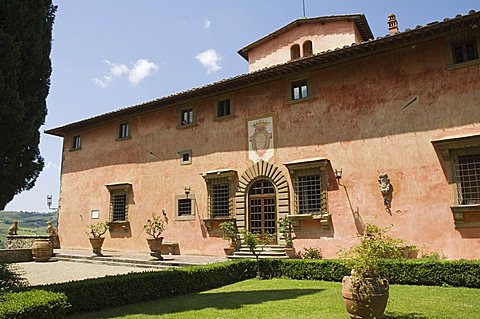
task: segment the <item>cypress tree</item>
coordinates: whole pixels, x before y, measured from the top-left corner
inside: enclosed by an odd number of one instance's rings
[[[0,158],[0,210],[20,192],[32,188],[44,165],[43,159],[40,155],[39,149],[40,135],[39,128],[43,124],[47,113],[46,102],[50,84],[51,66],[50,56],[52,28],[56,9],[51,0],[0,0]]]

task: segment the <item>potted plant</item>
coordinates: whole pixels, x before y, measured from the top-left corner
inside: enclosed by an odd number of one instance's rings
[[[404,241],[387,236],[386,233],[390,228],[383,229],[371,224],[366,224],[362,235],[358,235],[361,242],[344,252],[342,256],[347,257],[347,265],[352,269],[351,276],[344,276],[342,283],[343,285],[342,294],[345,306],[350,318],[382,318],[386,307],[389,295],[389,285],[388,280],[381,277],[380,268],[380,260],[386,258],[400,258],[403,254],[397,247]]]
[[[161,248],[163,240],[163,237],[161,237],[162,232],[166,229],[166,222],[165,218],[160,217],[153,213],[152,217],[148,219],[144,227],[145,232],[153,238],[147,238],[147,242],[149,246],[151,253],[150,252],[151,259],[156,260],[160,260],[164,258],[161,255]]]
[[[109,229],[108,222],[100,222],[90,225],[87,226],[87,230],[86,232],[88,236],[89,234],[89,240],[91,244],[93,250],[94,256],[103,256],[101,249],[104,241],[104,237],[100,237],[105,234],[108,229]]]
[[[278,222],[279,227],[279,231],[282,233],[286,243],[285,251],[288,257],[291,258],[295,257],[295,250],[293,247],[293,241],[294,239],[292,235],[293,231],[293,226],[290,221],[288,217],[284,217],[286,218],[280,218]]]
[[[237,248],[238,246],[239,237],[239,233],[236,225],[234,221],[225,221],[219,225],[220,228],[223,232],[223,237],[225,240],[229,240],[230,244],[229,248],[224,248],[225,253],[228,257],[228,255],[232,255]]]

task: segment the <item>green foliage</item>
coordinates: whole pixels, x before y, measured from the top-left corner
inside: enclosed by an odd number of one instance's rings
[[[102,235],[106,233],[106,232],[109,228],[108,222],[98,222],[94,224],[92,224],[87,226],[87,230],[86,232],[90,237],[97,238],[101,237]]]
[[[238,229],[234,221],[224,221],[226,222],[222,222],[219,226],[222,231],[223,231],[223,237],[225,240],[229,240],[231,243],[232,247],[235,246],[239,238],[239,234]]]
[[[2,294],[12,289],[24,286],[26,283],[24,279],[16,272],[13,270],[11,265],[3,263],[0,263],[0,294]]]
[[[146,233],[154,238],[159,238],[166,227],[166,223],[165,218],[158,216],[154,213],[151,218],[147,220],[146,224],[143,226]]]
[[[321,249],[316,247],[307,247],[309,248],[304,248],[304,251],[298,253],[298,257],[304,259],[322,259]]]
[[[28,291],[15,293],[8,293],[2,296],[3,300],[0,304],[0,318],[9,319],[28,319],[33,318],[44,319],[63,318],[66,314],[68,307],[69,307],[66,296],[64,294],[39,290],[32,290]]]
[[[82,312],[134,303],[202,291],[223,286],[254,277],[252,261],[241,261],[239,262],[228,262],[211,265],[177,269],[172,269],[156,272],[134,273],[87,280],[46,286],[41,286],[42,289],[64,293],[72,307],[71,312]]]
[[[294,239],[292,236],[293,230],[293,226],[290,221],[288,217],[284,217],[286,218],[280,218],[278,222],[279,228],[279,230],[283,235],[285,239],[287,246],[290,247],[293,245],[293,241]]]
[[[40,139],[39,127],[43,124],[47,113],[46,100],[49,91],[51,68],[50,54],[51,48],[51,33],[56,7],[52,5],[52,0],[32,0],[28,1],[0,1],[0,126],[4,132],[0,141],[0,191],[0,210],[13,198],[13,196],[24,190],[31,189],[44,166],[44,162],[40,154],[38,146]]]

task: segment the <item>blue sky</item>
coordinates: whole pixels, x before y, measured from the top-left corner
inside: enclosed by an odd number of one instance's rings
[[[237,54],[237,50],[270,33],[294,20],[303,17],[302,0],[177,0],[173,1],[153,0],[53,0],[59,6],[53,32],[52,57],[53,69],[46,122],[41,131],[135,104],[140,103],[194,87],[247,72],[247,62]],[[476,0],[437,1],[427,0],[350,0],[336,1],[305,0],[307,17],[357,13],[365,14],[375,37],[387,34],[387,16],[392,12],[396,14],[400,31],[460,14],[465,14],[471,9],[480,10],[480,3]],[[6,210],[47,211],[46,196],[51,193],[57,206],[59,194],[62,139],[42,133],[40,148],[46,164],[34,188],[18,195],[7,205]]]

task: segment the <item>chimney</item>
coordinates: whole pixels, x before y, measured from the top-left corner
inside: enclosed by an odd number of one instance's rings
[[[393,35],[394,34],[398,32],[399,32],[397,19],[396,18],[395,14],[391,13],[388,17],[388,26],[389,34]]]

